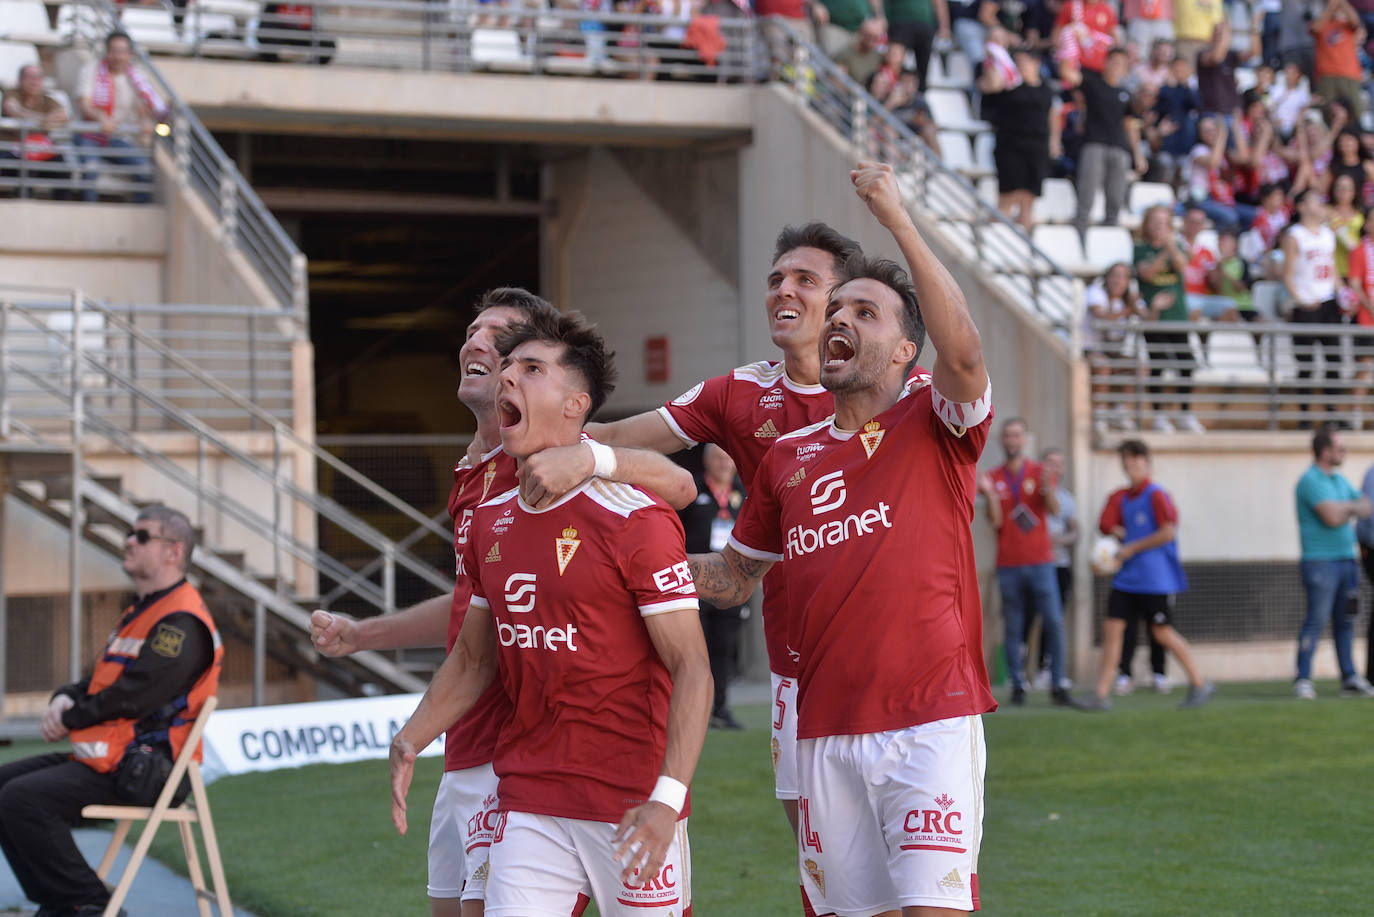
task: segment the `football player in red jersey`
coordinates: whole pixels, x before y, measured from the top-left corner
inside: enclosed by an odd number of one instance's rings
[[[393,816],[400,831],[406,827],[406,796],[416,752],[474,704],[497,676],[515,708],[498,738],[493,766],[500,781],[485,912],[490,916],[569,913],[581,896],[593,897],[603,914],[682,914],[690,908],[689,861],[685,824],[687,790],[705,737],[712,681],[680,524],[672,509],[645,491],[593,477],[544,508],[532,505],[521,486],[481,503],[472,519],[459,567],[472,581],[473,595],[455,647],[392,747]],[[514,324],[497,339],[503,358],[497,407],[503,448],[520,463],[546,448],[578,444],[584,422],[604,401],[613,373],[600,336],[574,313]],[[600,463],[608,446],[594,445]]]
[[[433,917],[481,917],[497,780],[491,764],[497,733],[509,715],[510,704],[500,685],[492,687],[471,711],[447,730],[445,745],[445,772],[436,795],[430,831],[428,889]],[[478,426],[474,438],[476,460],[466,456],[455,469],[448,510],[455,526],[455,551],[461,556],[473,510],[479,503],[516,485],[516,463],[501,447],[496,405],[499,365],[494,336],[516,321],[557,311],[543,299],[520,288],[498,288],[483,294],[459,355],[462,373],[457,397],[473,414]],[[429,599],[401,612],[358,620],[319,609],[312,614],[312,637],[319,652],[332,658],[360,651],[444,645],[451,650],[465,616],[472,589],[466,577],[458,576],[454,591]],[[617,477],[659,492],[676,505],[695,496],[695,487],[688,473],[657,454],[617,448]]]
[[[991,423],[991,388],[976,330],[962,293],[911,223],[890,166],[864,162],[850,175],[860,197],[894,237],[911,270],[858,256],[847,262],[829,301],[819,351],[822,383],[836,396],[834,416],[781,438],[764,458],[728,548],[689,559],[702,597],[711,602],[732,602],[751,591],[771,564],[781,560],[791,637],[800,653],[798,741],[802,868],[821,890],[821,901],[838,915],[951,913],[976,909],[985,761],[981,714],[995,709],[982,654],[982,619],[971,533],[978,461]],[[927,332],[939,353],[931,377],[906,384]]]

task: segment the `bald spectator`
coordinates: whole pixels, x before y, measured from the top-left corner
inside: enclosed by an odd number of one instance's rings
[[[156,123],[166,112],[165,105],[156,91],[133,61],[132,41],[126,33],[115,31],[105,41],[105,55],[84,68],[77,84],[77,105],[83,119],[100,124],[100,132],[77,134],[76,145],[92,151],[80,155],[84,167],[82,199],[92,202],[97,200],[96,182],[99,172],[93,167],[102,162],[134,167],[133,181],[151,184],[152,178],[148,151]],[[136,203],[145,203],[151,200],[149,192],[139,192],[133,196]],[[113,155],[101,149],[127,151],[120,155]]]
[[[27,174],[46,180],[71,178],[65,160],[47,132],[60,127],[68,122],[68,114],[63,104],[43,89],[43,73],[39,65],[21,66],[16,89],[5,92],[3,98],[3,117],[25,122],[26,132],[23,136],[23,149],[0,149],[0,161],[18,161],[21,155],[27,162],[24,170]],[[21,139],[20,131],[7,130],[0,133],[0,142],[17,144]],[[21,174],[18,166],[0,168],[0,178],[11,178]],[[70,192],[64,189],[53,192],[56,199],[67,199]],[[7,193],[9,189],[0,184],[0,193]],[[21,196],[26,195],[28,189],[20,189]]]
[[[858,31],[847,46],[833,56],[834,62],[840,67],[858,84],[866,86],[884,62],[883,34],[881,25],[877,20],[871,19],[862,23]]]
[[[832,58],[849,46],[865,21],[876,20],[880,44],[887,29],[881,0],[821,0],[812,6],[812,11],[819,26],[819,37],[821,46]]]

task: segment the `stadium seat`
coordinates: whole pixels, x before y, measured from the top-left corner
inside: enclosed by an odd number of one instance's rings
[[[959,88],[949,81],[946,75],[942,54],[932,53],[928,65],[925,89],[934,88]]]
[[[46,10],[42,0],[0,0],[0,38],[37,44],[57,44],[59,40],[57,35],[50,27]],[[0,74],[0,78],[7,82],[13,79],[14,74]]]
[[[1254,69],[1247,67],[1238,67],[1235,71],[1235,79],[1238,92],[1243,93],[1256,85],[1257,81],[1257,77]]]
[[[1075,215],[1077,198],[1073,183],[1069,180],[1051,178],[1044,181],[1041,194],[1034,202],[1033,215],[1036,223],[1070,223]]]
[[[1281,320],[1280,315],[1281,302],[1284,290],[1282,283],[1277,281],[1257,281],[1251,287],[1252,302],[1256,311],[1267,321],[1276,321]]]
[[[60,39],[65,40],[72,38],[80,26],[84,33],[95,34],[105,27],[99,17],[98,11],[92,6],[73,3],[66,3],[59,8],[56,33]]]
[[[475,64],[494,65],[504,69],[511,65],[521,65],[527,69],[530,65],[530,61],[523,51],[518,33],[512,30],[494,29],[475,29],[472,33],[472,58]]]
[[[970,195],[968,189],[955,176],[942,172],[931,174],[912,196],[928,209],[941,218],[967,222],[976,216],[976,194]]]
[[[991,207],[996,207],[998,202],[999,194],[998,182],[995,176],[986,176],[979,179],[977,183],[978,197]]]
[[[1088,228],[1085,244],[1085,252],[1086,262],[1093,267],[1095,273],[1102,273],[1111,265],[1118,262],[1133,263],[1134,243],[1128,230],[1119,226],[1093,226]]]
[[[1260,364],[1255,346],[1254,336],[1247,330],[1215,330],[1209,332],[1206,345],[1206,362],[1194,371],[1193,380],[1196,384],[1231,385],[1249,385],[1262,384],[1268,382],[1268,373]]]
[[[1018,306],[1032,313],[1035,311],[1034,297],[1030,278],[1022,274],[995,273],[991,275],[994,286],[1002,290],[1015,301]]]
[[[929,89],[955,89],[966,92],[974,83],[972,70],[963,52],[951,51],[946,55],[932,54],[927,80]]]
[[[995,271],[1017,272],[1024,275],[1032,269],[1029,247],[1020,232],[1010,224],[999,222],[991,222],[975,228],[975,252],[979,259],[980,266],[990,268]]]
[[[17,84],[18,73],[22,67],[40,62],[36,47],[31,42],[0,41],[0,87],[14,88]]]
[[[969,96],[963,91],[947,89],[931,89],[924,96],[936,125],[943,130],[955,130],[967,133],[974,133],[991,130],[989,122],[972,119]]]
[[[979,170],[996,175],[997,169],[994,158],[994,150],[997,139],[992,131],[978,133],[974,137],[974,163]]]
[[[121,14],[120,22],[122,27],[135,42],[152,51],[182,50],[184,44],[175,31],[170,11],[163,7],[144,7],[126,6]]]
[[[1038,281],[1038,294],[1036,298],[1036,310],[1052,321],[1066,326],[1074,321],[1073,303],[1081,301],[1081,281],[1063,275],[1055,274],[1041,277]]]
[[[1142,216],[1146,210],[1153,206],[1162,204],[1172,208],[1175,202],[1175,193],[1170,185],[1162,183],[1137,181],[1131,185],[1128,197],[1128,208],[1133,215]]]
[[[119,913],[159,826],[165,822],[177,822],[186,858],[188,874],[195,892],[200,917],[211,917],[210,900],[217,903],[221,917],[230,917],[233,913],[200,766],[194,757],[209,717],[217,705],[217,698],[211,696],[201,709],[161,793],[153,807],[110,805],[87,805],[82,810],[82,818],[116,820],[115,830],[96,873],[103,880],[108,875],[135,820],[146,822],[104,912],[104,917],[111,917]],[[192,825],[200,824],[200,832],[214,887],[212,891],[206,888]],[[191,796],[180,806],[172,808],[172,799],[184,776],[190,778]]]
[[[1033,243],[1048,255],[1060,269],[1073,274],[1082,275],[1091,272],[1086,263],[1080,238],[1074,226],[1046,224],[1035,226],[1032,236]]]
[[[964,173],[972,173],[976,171],[971,143],[967,134],[956,130],[939,130],[938,135],[942,160],[947,168]]]

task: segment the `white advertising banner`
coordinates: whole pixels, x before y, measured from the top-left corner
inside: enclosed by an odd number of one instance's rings
[[[212,714],[204,732],[203,773],[207,783],[221,776],[323,763],[342,763],[388,757],[390,742],[420,702],[421,693],[319,702],[219,710]],[[443,754],[442,736],[421,753],[423,757]]]

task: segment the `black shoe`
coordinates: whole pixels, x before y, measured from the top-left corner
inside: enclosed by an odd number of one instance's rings
[[[1052,706],[1056,706],[1075,707],[1076,703],[1067,689],[1061,687],[1057,687],[1050,690]]]
[[[711,715],[710,722],[710,727],[715,729],[736,730],[742,730],[745,728],[733,715],[731,711],[727,709]]]
[[[67,912],[75,917],[101,917],[104,913],[106,905],[84,905]],[[118,917],[128,917],[127,911],[121,907],[118,912]]]
[[[1010,699],[1011,705],[1019,707],[1024,706],[1026,699],[1026,693],[1023,687],[1014,687]]]

